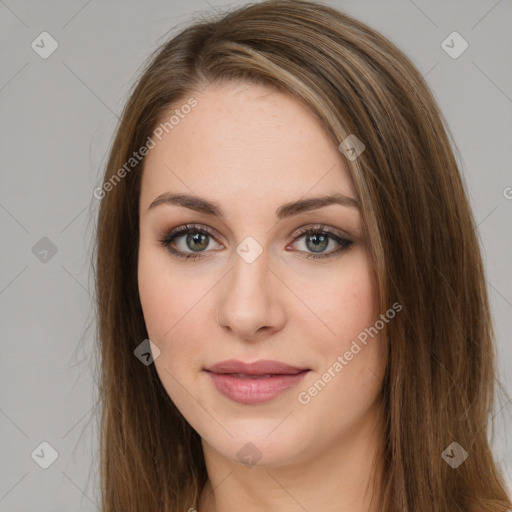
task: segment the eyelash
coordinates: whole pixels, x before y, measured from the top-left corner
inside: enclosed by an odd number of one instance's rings
[[[171,247],[172,242],[178,237],[192,233],[207,235],[215,239],[214,235],[210,230],[198,225],[187,225],[178,227],[172,230],[161,239],[159,239],[159,243],[163,246],[173,255],[184,260],[196,260],[204,257],[202,253],[184,253]],[[317,260],[330,257],[346,250],[353,242],[353,241],[343,237],[328,229],[323,225],[319,225],[311,227],[301,228],[299,232],[292,241],[295,242],[306,235],[317,234],[324,235],[340,244],[341,248],[325,254],[307,254],[306,259],[313,259]]]

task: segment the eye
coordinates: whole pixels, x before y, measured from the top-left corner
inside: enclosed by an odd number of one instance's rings
[[[213,233],[207,228],[197,225],[184,225],[172,230],[161,239],[159,241],[170,253],[178,258],[186,260],[195,260],[206,256],[200,253],[207,252],[211,245],[211,241],[215,239]],[[311,250],[313,252],[304,256],[309,259],[315,259],[326,258],[342,252],[348,248],[353,242],[340,233],[333,231],[323,225],[303,228],[293,237],[293,244],[304,237],[305,246],[306,250],[299,250],[298,253],[306,253]],[[333,244],[338,246],[338,248],[325,253],[326,248]]]
[[[319,225],[317,226],[302,228],[294,239],[294,243],[303,238],[304,238],[304,244],[307,250],[312,250],[313,254],[306,254],[305,257],[309,259],[317,259],[330,257],[346,250],[353,242],[340,233],[334,231],[323,225]],[[330,241],[338,245],[338,249],[332,250],[328,252],[323,251],[330,245]],[[301,253],[306,251],[298,251]]]
[[[208,229],[195,225],[185,225],[174,229],[159,241],[170,253],[179,258],[187,260],[191,259],[193,260],[204,257],[200,253],[205,251],[210,245],[209,237],[213,239],[213,233]],[[182,248],[177,249],[173,247],[175,241],[185,236],[184,242],[185,248],[190,248],[192,252],[188,252]]]

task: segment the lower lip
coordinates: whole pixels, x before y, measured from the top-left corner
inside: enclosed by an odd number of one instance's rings
[[[285,391],[295,386],[310,370],[305,370],[299,373],[290,375],[279,375],[263,378],[241,378],[226,374],[217,374],[207,371],[218,391],[235,402],[252,405],[266,402],[274,398]]]

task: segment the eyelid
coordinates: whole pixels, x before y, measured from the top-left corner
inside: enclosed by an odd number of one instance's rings
[[[171,240],[171,238],[175,239],[186,235],[188,231],[190,231],[207,234],[211,237],[220,245],[224,246],[225,245],[217,240],[218,237],[216,230],[203,225],[194,223],[190,224],[186,224],[180,225],[174,228],[169,231],[165,231],[163,236],[163,240]]]
[[[344,231],[321,223],[317,223],[313,224],[309,224],[299,228],[291,235],[294,240],[298,237],[310,231],[323,231],[335,234],[342,238],[349,239],[353,242],[353,237]]]
[[[296,238],[310,231],[318,230],[319,231],[333,232],[339,236],[353,241],[353,236],[344,231],[322,223],[314,223],[312,224],[307,224],[296,229],[289,237],[295,241]],[[202,231],[207,233],[216,239],[219,237],[214,229],[199,223],[186,223],[178,226],[170,230],[163,230],[163,236],[170,238],[172,235],[194,229],[200,232]]]
[[[307,234],[321,232],[325,233],[327,237],[338,244],[340,248],[324,253],[308,253],[305,251],[294,251],[301,254],[306,253],[302,257],[309,259],[319,260],[341,254],[354,243],[353,237],[347,234],[342,230],[325,225],[317,222],[317,224],[310,224],[300,227],[291,235],[293,243]],[[179,259],[188,260],[199,260],[207,258],[210,251],[189,252],[172,249],[171,246],[175,239],[184,236],[189,232],[195,232],[209,235],[218,243],[216,234],[213,229],[202,224],[194,223],[189,224],[183,224],[165,232],[164,236],[159,238],[159,243],[165,247],[169,252]],[[221,242],[220,246],[225,246]]]

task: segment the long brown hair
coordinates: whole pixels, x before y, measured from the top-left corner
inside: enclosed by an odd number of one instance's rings
[[[207,479],[200,438],[170,400],[152,364],[147,366],[134,356],[135,347],[148,338],[138,294],[137,269],[139,231],[138,207],[144,159],[130,161],[172,109],[213,82],[233,80],[264,84],[294,96],[316,115],[337,146],[352,134],[364,143],[365,151],[356,159],[346,158],[360,206],[382,312],[398,301],[404,310],[384,328],[389,343],[388,363],[382,389],[386,434],[380,452],[385,468],[380,510],[384,512],[505,511],[512,508],[502,475],[490,448],[488,424],[494,409],[496,377],[494,338],[480,249],[474,221],[452,148],[452,141],[443,118],[423,77],[396,46],[368,26],[330,7],[309,1],[271,0],[245,6],[190,25],[157,49],[141,74],[124,109],[110,153],[101,188],[95,251],[98,344],[101,361],[101,424],[100,451],[103,512],[181,511],[198,506],[198,498]],[[455,441],[469,454],[456,470],[443,460],[442,453]]]

